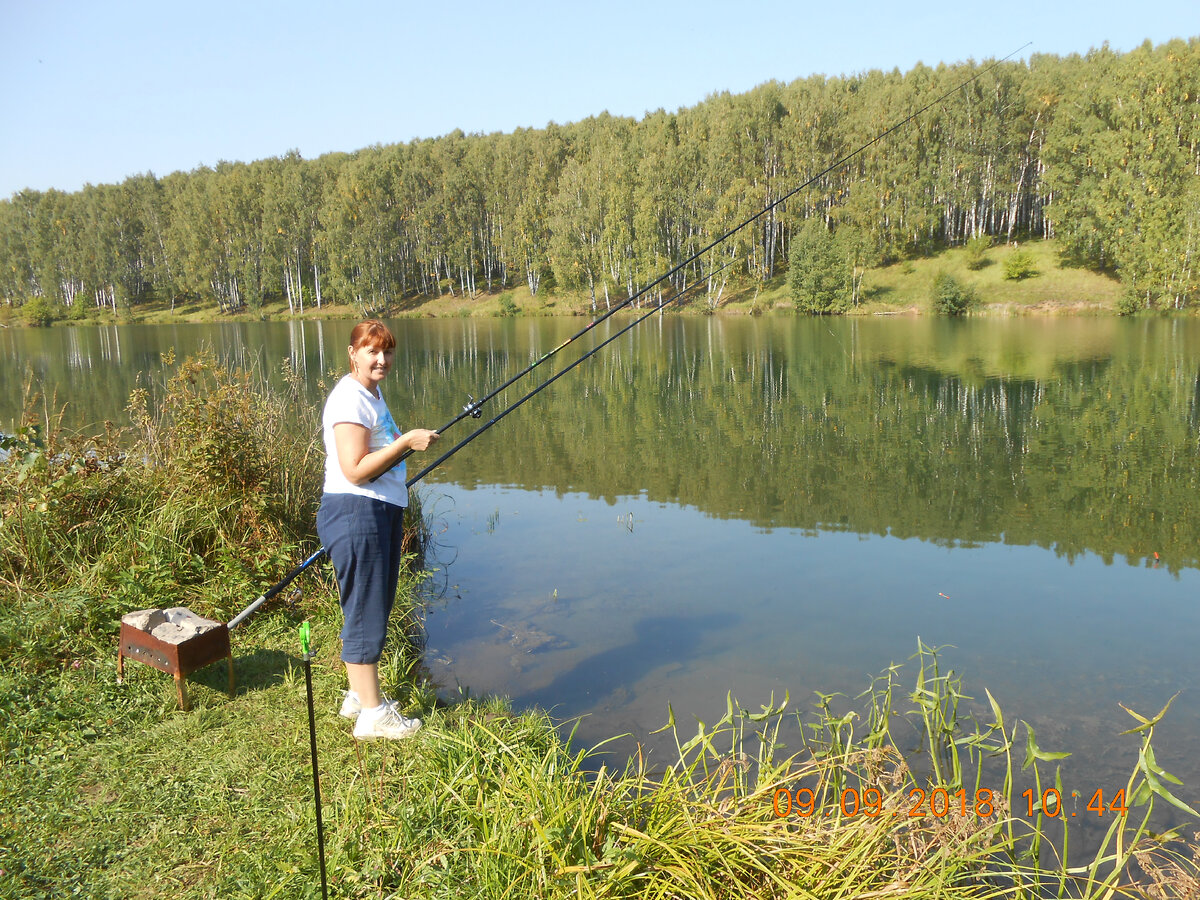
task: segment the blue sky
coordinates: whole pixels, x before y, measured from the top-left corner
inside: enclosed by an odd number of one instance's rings
[[[828,2],[816,4],[778,0],[641,0],[465,2],[212,0],[203,4],[134,0],[0,0],[0,199],[25,188],[77,190],[85,183],[113,183],[145,170],[160,175],[226,160],[249,161],[298,149],[304,157],[443,134],[456,128],[478,134],[573,121],[604,111],[639,117],[649,110],[692,106],[717,91],[743,92],[762,82],[936,63],[1002,57],[1031,41],[1019,58],[1035,53],[1082,53],[1107,41],[1116,50],[1200,34],[1200,3],[1190,0],[1064,2]]]

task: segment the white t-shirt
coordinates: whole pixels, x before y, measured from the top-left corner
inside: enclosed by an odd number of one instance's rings
[[[369,430],[368,451],[374,451],[386,447],[402,434],[382,397],[377,397],[348,373],[338,383],[330,394],[324,407],[322,419],[323,435],[326,453],[324,493],[349,493],[370,497],[403,507],[407,505],[406,464],[401,462],[372,482],[356,485],[346,478],[339,465],[333,426],[340,423],[352,423],[364,426]]]

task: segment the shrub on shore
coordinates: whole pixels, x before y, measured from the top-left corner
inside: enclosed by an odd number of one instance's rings
[[[987,266],[986,252],[991,246],[992,242],[990,237],[986,235],[978,235],[967,240],[965,247],[967,268],[972,271],[977,271]]]
[[[1017,249],[1008,254],[1003,264],[1004,279],[1018,281],[1038,275],[1039,271],[1032,254],[1022,249]]]
[[[939,273],[934,279],[932,291],[932,306],[935,312],[941,315],[956,316],[963,315],[976,301],[975,291],[970,287],[961,283],[951,275],[944,273]]]

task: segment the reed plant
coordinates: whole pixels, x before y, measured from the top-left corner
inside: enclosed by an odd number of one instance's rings
[[[130,396],[126,426],[107,425],[101,434],[78,436],[57,427],[58,416],[30,392],[23,424],[0,443],[0,612],[24,623],[21,657],[34,666],[106,648],[116,634],[122,614],[138,609],[183,606],[210,618],[227,619],[316,547],[314,521],[324,471],[318,409],[304,400],[302,378],[285,363],[273,386],[263,370],[239,367],[207,351],[179,362],[165,353],[166,377],[159,383],[140,385]],[[423,524],[418,497],[414,497],[405,546],[418,552]]]

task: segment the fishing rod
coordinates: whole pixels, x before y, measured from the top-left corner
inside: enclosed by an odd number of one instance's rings
[[[669,279],[710,251],[825,176],[834,171],[959,91],[1010,59],[1033,42],[1026,43],[945,92],[784,194],[668,270],[600,318],[595,320],[506,382],[477,401],[468,393],[468,403],[459,414],[437,433],[449,428],[464,418],[482,418],[481,406],[596,325]],[[659,307],[620,331],[493,418],[405,483],[410,487],[463,447],[554,381],[592,355],[602,347],[660,309]],[[285,587],[291,580],[325,553],[323,546],[301,564],[289,572],[282,581],[268,590],[229,624],[231,628]],[[679,299],[704,279],[698,279],[692,286],[676,295],[669,303]],[[411,449],[402,454],[393,466],[413,454]]]
[[[406,489],[410,489],[432,471],[480,435],[555,381],[584,362],[608,344],[668,305],[678,301],[694,291],[707,279],[713,277],[732,263],[728,262],[719,268],[700,278],[662,304],[636,319],[509,406],[477,429],[433,462],[406,481]],[[283,579],[266,590],[227,624],[229,630],[235,628],[268,601],[278,594],[300,574],[327,554],[326,548],[322,546],[286,574]]]
[[[266,590],[248,606],[227,623],[227,629],[232,630],[265,603],[283,590],[300,574],[320,559],[326,552],[325,547],[321,547],[292,569],[278,582]]]

